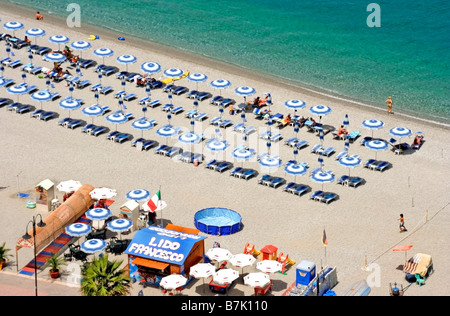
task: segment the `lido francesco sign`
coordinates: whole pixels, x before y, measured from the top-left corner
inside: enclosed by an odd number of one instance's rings
[[[189,254],[194,244],[201,240],[207,238],[202,236],[190,234],[152,226],[138,231],[130,243],[125,253],[136,256],[174,264],[178,265],[182,265]]]

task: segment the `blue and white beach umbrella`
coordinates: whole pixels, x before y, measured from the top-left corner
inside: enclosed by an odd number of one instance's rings
[[[212,152],[222,152],[226,150],[229,146],[228,142],[225,140],[220,140],[216,138],[212,138],[214,139],[209,140],[206,145],[205,148],[211,151]]]
[[[331,113],[331,108],[325,105],[316,105],[309,108],[310,112],[315,115],[318,115],[321,120],[321,117],[330,113]]]
[[[126,198],[129,200],[133,200],[138,201],[148,200],[150,197],[150,193],[148,190],[142,189],[137,189],[130,191],[126,194]]]
[[[237,159],[239,161],[243,161],[251,159],[255,155],[255,151],[252,149],[246,148],[241,146],[236,148],[233,151],[233,157]]]
[[[93,253],[98,252],[104,250],[107,246],[107,242],[101,239],[90,239],[85,241],[80,245],[80,250],[81,250],[86,253]]]
[[[389,145],[385,141],[379,140],[373,140],[365,142],[365,147],[366,147],[377,152],[379,151],[383,151],[387,149]],[[376,155],[375,158],[376,160]]]
[[[117,124],[122,124],[127,122],[128,121],[128,117],[125,116],[122,111],[119,110],[114,113],[110,114],[111,115],[106,116],[106,120],[111,123],[116,124],[116,128],[117,128]]]
[[[4,23],[3,26],[6,30],[10,30],[13,31],[13,34],[15,38],[15,31],[22,29],[24,26],[23,24],[19,22],[12,21],[10,22]]]
[[[26,85],[22,84],[18,84],[20,85],[17,85],[10,87],[7,88],[7,92],[11,93],[12,94],[17,95],[17,102],[19,102],[19,96],[27,93],[28,91]]]
[[[229,80],[223,79],[217,79],[213,81],[211,81],[210,86],[216,89],[224,89],[230,86],[231,86],[231,82]]]
[[[373,136],[373,130],[381,129],[384,125],[384,122],[380,120],[374,119],[367,119],[369,120],[365,120],[362,122],[362,126],[368,129],[372,130],[372,138]]]
[[[65,232],[71,236],[76,237],[80,237],[90,233],[92,231],[92,227],[91,226],[84,223],[74,223],[69,225],[65,228]]]
[[[178,138],[179,141],[183,143],[190,144],[200,143],[202,140],[203,139],[201,135],[193,133],[194,132],[190,131],[180,135]]]
[[[85,115],[92,117],[92,118],[94,117],[99,116],[103,114],[103,112],[102,108],[98,105],[94,105],[87,107],[83,108],[81,112]],[[92,119],[92,123],[93,121],[93,119]]]
[[[140,119],[133,121],[131,125],[134,128],[138,130],[148,130],[154,127],[154,123],[149,120],[145,119]]]
[[[44,90],[33,93],[30,97],[34,100],[40,102],[41,106],[41,110],[42,108],[42,102],[46,102],[52,100],[52,94],[47,90]]]
[[[52,52],[54,53],[49,53],[44,55],[44,59],[53,62],[62,62],[66,60],[66,56],[64,54],[58,53],[56,53]]]
[[[307,105],[306,104],[304,101],[295,99],[291,99],[291,100],[286,101],[284,105],[289,109],[298,110],[303,108]]]
[[[205,74],[199,73],[191,73],[193,74],[189,74],[187,77],[188,80],[194,82],[205,82],[208,78]]]
[[[131,220],[124,218],[118,218],[108,222],[107,227],[110,230],[114,232],[122,232],[127,230],[131,228],[133,224]]]
[[[49,37],[49,42],[53,43],[58,45],[58,50],[60,50],[60,45],[68,43],[70,39],[66,36],[62,35],[56,35]]]
[[[25,35],[29,36],[30,37],[35,37],[35,45],[36,43],[37,37],[40,37],[45,35],[46,33],[46,31],[40,28],[33,28],[25,31]]]
[[[402,127],[394,127],[396,128],[392,128],[389,132],[389,134],[395,137],[404,137],[409,136],[413,133],[412,132],[410,129]]]
[[[165,137],[172,137],[178,134],[178,129],[174,128],[172,125],[168,124],[155,131],[158,136]]]
[[[94,220],[105,220],[112,216],[112,212],[107,208],[92,208],[85,212],[85,216],[89,219]]]
[[[322,184],[322,191],[323,189],[323,184],[326,183],[331,182],[335,180],[335,177],[333,173],[324,171],[319,171],[317,172],[316,172],[311,175],[311,179],[316,182]]]
[[[59,102],[59,106],[64,109],[69,110],[69,118],[70,116],[70,111],[73,110],[79,109],[82,105],[80,102],[74,99],[67,98]]]
[[[353,155],[355,156],[345,156],[339,159],[338,162],[341,165],[348,168],[352,168],[359,166],[361,163],[361,159],[357,156]],[[350,169],[349,170],[349,177],[350,175]]]
[[[257,91],[254,88],[246,86],[242,86],[240,87],[239,87],[234,90],[237,95],[244,96],[244,97],[252,95]]]
[[[184,72],[181,69],[177,68],[169,68],[171,69],[167,69],[163,72],[164,76],[171,78],[174,78],[182,76]]]
[[[81,58],[82,58],[82,51],[91,48],[92,45],[88,42],[86,41],[78,41],[71,43],[71,47],[75,50],[79,50]]]
[[[95,50],[94,49],[93,54],[96,56],[102,58],[103,62],[103,64],[105,64],[104,59],[106,57],[111,57],[114,53],[115,52],[111,49],[107,48],[99,48]]]
[[[119,63],[127,65],[126,66],[126,71],[128,71],[128,65],[137,62],[137,58],[134,56],[129,54],[125,54],[120,56],[115,60]]]
[[[142,64],[141,63],[140,69],[145,73],[149,74],[153,74],[157,73],[161,71],[161,67],[158,63],[150,61],[149,61]]]
[[[276,156],[263,156],[259,161],[259,165],[266,168],[277,168],[281,166],[282,164],[282,162],[280,158]]]
[[[306,173],[307,171],[307,169],[305,165],[300,163],[290,163],[285,165],[284,171],[288,174],[295,176],[302,175]]]

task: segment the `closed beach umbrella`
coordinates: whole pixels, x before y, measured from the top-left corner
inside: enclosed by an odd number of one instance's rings
[[[306,105],[306,103],[304,101],[295,99],[291,99],[291,100],[286,101],[284,105],[285,105],[286,108],[295,110],[296,111],[305,107]]]
[[[380,120],[374,119],[367,119],[369,120],[365,120],[362,122],[362,126],[368,129],[372,130],[372,138],[373,136],[373,131],[376,130],[380,129],[384,126],[384,122]]]
[[[331,113],[331,108],[327,106],[323,105],[316,105],[309,108],[311,114],[318,115],[320,120],[321,120],[322,116],[326,115]]]
[[[141,64],[140,68],[144,73],[151,74],[155,74],[161,71],[161,67],[158,63],[150,61]]]
[[[15,31],[22,29],[23,29],[24,25],[22,23],[14,21],[12,21],[10,22],[4,23],[3,27],[7,30],[13,31],[13,35],[15,38]]]
[[[69,38],[67,36],[61,35],[54,35],[50,37],[49,38],[49,42],[53,43],[58,45],[58,51],[60,50],[60,46],[61,44],[65,44],[69,42]]]
[[[348,114],[346,114],[343,122],[343,125],[347,130],[349,126],[349,121]]]
[[[231,82],[229,80],[223,79],[217,79],[213,81],[211,81],[210,86],[216,89],[224,89],[230,86],[231,86]]]
[[[372,141],[365,142],[365,147],[375,151],[377,155],[378,150],[379,151],[383,151],[387,149],[389,144],[384,141],[380,140],[370,140]],[[375,154],[375,158],[376,160],[376,156]]]
[[[85,241],[80,245],[80,248],[83,252],[88,253],[93,253],[103,251],[107,246],[107,242],[101,239],[90,239]]]
[[[52,97],[51,93],[47,90],[43,90],[41,91],[36,92],[32,94],[31,93],[31,98],[36,101],[40,102],[41,106],[41,110],[42,108],[42,102],[46,102],[51,100],[52,98]]]
[[[129,191],[126,195],[126,198],[129,200],[141,201],[149,199],[150,195],[150,193],[148,190],[142,189],[137,189]]]
[[[64,54],[58,53],[49,53],[44,55],[44,59],[53,62],[62,62],[66,60],[66,56]]]
[[[250,273],[244,277],[244,284],[248,285],[252,287],[265,287],[270,281],[270,277],[268,274],[261,272],[253,272],[251,273]]]
[[[178,68],[169,68],[171,69],[167,69],[163,72],[164,76],[171,78],[176,78],[182,76],[184,72],[180,69]]]
[[[18,84],[20,85],[17,85],[10,87],[7,88],[7,92],[14,95],[17,95],[17,102],[19,102],[19,96],[24,94],[28,93],[28,91],[26,85],[22,84]]]
[[[109,199],[117,195],[116,190],[104,187],[99,187],[101,188],[96,188],[94,189],[89,193],[92,199],[97,200],[105,199]]]
[[[70,116],[70,112],[71,110],[75,110],[80,108],[82,104],[78,101],[74,99],[65,99],[59,102],[59,106],[64,109],[69,110],[69,118]]]
[[[355,156],[347,156],[343,157],[338,160],[338,163],[343,166],[349,168],[349,177],[350,175],[350,168],[353,168],[359,166],[361,163],[361,159],[357,156],[353,155]]]
[[[45,35],[46,33],[46,31],[40,28],[33,28],[25,31],[25,35],[29,36],[30,37],[34,37],[35,39],[35,44],[37,44],[37,37],[40,37]]]
[[[182,275],[178,274],[172,274],[161,278],[159,285],[162,287],[167,290],[173,290],[183,286],[187,283],[187,278]]]
[[[92,231],[92,227],[91,226],[84,223],[74,223],[67,226],[66,225],[65,232],[71,236],[76,237],[80,237],[88,234]]]
[[[128,65],[137,62],[137,58],[134,56],[129,54],[125,54],[118,57],[117,57],[116,61],[121,64],[125,64],[126,66],[126,71],[128,71]]]
[[[275,260],[264,260],[257,263],[256,268],[261,271],[267,273],[273,273],[278,272],[282,270],[282,264],[279,262]]]
[[[82,185],[80,181],[72,180],[67,180],[59,183],[56,188],[60,191],[66,193],[73,192],[79,189]]]
[[[221,269],[214,273],[213,277],[213,281],[218,283],[221,284],[230,284],[239,277],[239,272],[233,269],[227,268],[225,269]]]

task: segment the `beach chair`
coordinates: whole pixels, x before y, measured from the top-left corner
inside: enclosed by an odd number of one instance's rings
[[[244,129],[243,134],[248,135],[252,134],[252,133],[256,132],[256,128],[253,126],[248,126]]]
[[[182,153],[183,152],[182,148],[178,147],[174,147],[176,146],[172,147],[165,153],[165,156],[172,157],[176,155],[178,155]]]
[[[78,119],[76,119],[72,120],[73,121],[67,123],[66,126],[67,128],[74,129],[77,127],[81,126],[83,123],[83,121]]]
[[[143,142],[142,148],[143,152],[144,150],[146,151],[151,148],[155,146],[156,144],[157,146],[157,142],[153,140],[147,140]]]
[[[319,153],[322,149],[323,151],[323,146],[321,144],[317,144],[312,147],[314,148],[311,148],[311,152],[314,153]]]
[[[216,165],[220,164],[222,162],[220,161],[215,160],[217,159],[213,159],[211,160],[205,164],[205,168],[212,169],[214,169]]]
[[[162,144],[164,145],[160,145],[155,151],[156,154],[165,155],[167,151],[171,148],[170,146],[166,145]]]
[[[251,169],[245,169],[243,172],[239,173],[238,174],[239,178],[241,178],[247,180],[248,180],[253,177],[256,176],[257,172],[255,170]]]
[[[273,188],[277,188],[281,185],[285,183],[287,181],[283,178],[279,177],[274,177],[268,184],[268,186]]]
[[[220,105],[224,107],[224,108],[232,104],[235,104],[235,100],[230,98],[227,98],[223,99],[220,103]]]
[[[326,193],[321,190],[316,190],[318,191],[313,192],[310,197],[310,199],[315,200],[313,201],[317,201]]]
[[[126,141],[131,139],[133,137],[129,134],[125,133],[122,133],[120,134],[114,138],[114,142],[121,143],[125,142]]]
[[[201,101],[205,100],[206,99],[211,97],[212,95],[208,92],[199,92],[195,97],[196,100]]]
[[[116,92],[114,95],[115,98],[119,98],[125,95],[127,93],[123,90]]]
[[[151,107],[152,107],[152,108],[161,104],[160,100],[155,100],[147,102],[146,101],[146,106]]]
[[[347,186],[351,186],[355,188],[359,185],[364,182],[364,179],[360,177],[350,177],[350,178],[347,184],[349,185]]]
[[[291,193],[293,189],[295,189],[297,186],[298,185],[294,182],[290,182],[283,187],[283,191]]]
[[[39,118],[41,120],[46,121],[56,116],[56,113],[51,111],[47,111],[43,113],[42,113]]]
[[[193,109],[191,110],[186,113],[185,112],[185,117],[188,118],[193,118],[198,112],[197,110]]]
[[[23,64],[22,63],[20,60],[16,60],[10,63],[9,64],[8,66],[12,68],[15,68]]]
[[[100,90],[101,90],[102,87],[100,83],[94,85],[92,86],[91,86],[90,90],[93,92]]]
[[[335,193],[329,192],[327,192],[325,193],[319,197],[318,196],[318,201],[323,202],[327,204],[328,204],[332,201],[336,199],[337,199],[338,195]]]
[[[0,107],[2,107],[9,104],[13,102],[11,99],[7,98],[0,98]]]
[[[347,175],[342,175],[337,181],[336,183],[342,185],[347,185],[349,180],[350,180],[350,177]]]
[[[31,94],[32,93],[38,91],[39,89],[37,85],[31,85],[27,86],[27,93]]]
[[[35,75],[40,74],[38,73],[42,72],[43,67],[39,66],[35,67],[34,67],[28,71],[30,74]]]
[[[216,165],[213,169],[216,171],[221,173],[228,169],[232,167],[234,165],[230,162],[224,161]]]
[[[119,70],[115,67],[113,66],[109,66],[107,67],[102,69],[101,72],[103,75],[108,76],[112,75],[113,74]]]
[[[106,86],[102,88],[99,91],[100,93],[105,95],[113,91],[113,90],[112,86]]]
[[[264,185],[268,186],[270,182],[275,178],[271,176],[266,174],[266,175],[261,176],[258,180],[258,184]]]
[[[194,119],[197,121],[202,121],[207,118],[207,113],[203,112],[202,113],[198,113],[198,114],[194,116]]]
[[[190,90],[186,95],[186,97],[191,99],[195,99],[196,95],[200,92],[196,90]]]
[[[7,87],[14,84],[15,82],[15,80],[14,79],[6,78],[8,79],[4,79],[0,80],[0,87]]]
[[[72,119],[68,117],[64,118],[58,121],[58,125],[61,126],[66,127],[66,125],[72,121]]]
[[[269,141],[273,142],[277,142],[282,139],[282,134],[278,133],[273,135],[272,134],[269,138]]]
[[[238,167],[234,168],[234,169],[230,171],[230,175],[236,177],[238,177],[239,173],[244,170],[242,167]]]
[[[89,134],[97,137],[102,134],[106,132],[106,127],[102,126],[96,126],[96,127],[92,129],[89,133]]]
[[[390,163],[386,161],[379,161],[378,163],[374,165],[373,170],[379,171],[382,172],[390,166]]]
[[[106,137],[107,140],[114,140],[114,138],[120,134],[122,133],[118,131],[113,131],[109,133]]]
[[[123,100],[128,101],[135,99],[138,96],[134,93],[129,93],[123,96]]]
[[[41,114],[43,114],[45,111],[41,109],[37,109],[29,115],[31,116],[29,117],[34,118],[39,118]]]
[[[352,131],[351,133],[347,135],[347,139],[351,142],[353,142],[360,136],[361,132],[359,131]]]
[[[335,148],[330,146],[328,147],[327,147],[322,151],[322,155],[329,157],[329,156],[335,152]]]
[[[271,134],[272,133],[268,130],[263,131],[265,132],[260,133],[259,138],[267,140],[270,138]]]
[[[221,118],[219,117],[215,117],[211,119],[210,122],[211,125],[217,125],[221,122]]]
[[[85,79],[87,80],[82,80],[77,82],[76,87],[80,89],[82,89],[89,85],[90,85],[91,81],[90,83],[90,80],[89,80]]]
[[[225,120],[219,123],[219,127],[226,128],[232,125],[233,123],[233,121],[228,119]]]
[[[291,137],[287,139],[284,142],[285,145],[292,147],[300,140],[296,137]]]
[[[215,97],[211,98],[210,103],[214,105],[218,105],[225,99],[221,96],[213,96]]]
[[[141,105],[146,105],[147,100],[148,101],[150,101],[151,98],[148,96],[143,98],[142,98],[137,102]]]
[[[164,105],[161,109],[163,111],[167,112],[172,111],[170,110],[174,107],[173,104],[168,104]]]
[[[339,153],[335,156],[336,161],[337,160],[338,160],[342,158],[347,156],[348,155],[347,151],[343,151]]]
[[[30,105],[22,105],[22,106],[16,109],[16,113],[21,114],[31,111],[34,108]]]
[[[292,194],[296,195],[301,196],[310,190],[311,188],[310,186],[302,184],[299,184],[299,185],[295,187],[296,188],[292,190]]]
[[[177,106],[179,107],[175,107],[170,110],[172,114],[178,114],[182,112],[183,111],[183,107],[181,106]]]
[[[88,59],[87,60],[83,60],[80,64],[80,67],[84,69],[86,69],[94,65],[96,63],[92,60]]]

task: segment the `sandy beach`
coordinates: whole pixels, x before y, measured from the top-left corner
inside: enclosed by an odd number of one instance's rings
[[[234,254],[241,253],[247,242],[259,249],[271,243],[298,263],[303,260],[313,261],[319,266],[337,267],[339,283],[333,290],[339,295],[355,282],[373,277],[374,270],[379,272],[369,295],[389,296],[389,284],[397,282],[405,287],[407,296],[448,296],[450,247],[447,241],[450,221],[449,192],[450,148],[448,127],[397,114],[388,115],[385,110],[362,106],[352,102],[327,96],[272,78],[255,74],[251,71],[127,37],[125,41],[117,40],[118,35],[82,24],[82,28],[68,28],[61,19],[45,15],[43,21],[34,21],[34,12],[5,5],[0,14],[2,24],[11,21],[20,21],[26,26],[15,34],[21,38],[25,29],[40,27],[48,32],[45,36],[37,39],[37,44],[57,48],[47,40],[51,35],[67,35],[71,41],[87,40],[90,34],[99,35],[99,39],[91,42],[92,48],[82,53],[83,57],[103,62],[91,52],[98,48],[111,48],[115,54],[104,61],[125,71],[125,66],[114,61],[120,55],[131,54],[137,57],[137,63],[128,66],[129,71],[140,72],[140,64],[147,61],[158,62],[163,69],[178,68],[194,73],[205,73],[209,81],[199,84],[199,89],[235,99],[238,104],[244,99],[233,92],[238,86],[250,86],[256,90],[255,97],[270,92],[273,98],[272,113],[294,114],[283,105],[286,100],[301,99],[307,104],[298,114],[310,117],[309,107],[318,104],[330,106],[333,112],[321,118],[322,122],[338,128],[348,113],[349,129],[361,131],[361,136],[349,146],[349,152],[360,156],[363,163],[371,158],[388,161],[393,165],[382,173],[358,166],[350,172],[365,179],[365,183],[355,188],[329,183],[323,185],[324,190],[337,193],[339,198],[329,204],[309,200],[310,192],[300,197],[258,184],[257,179],[264,173],[255,158],[244,162],[233,161],[231,150],[242,143],[242,135],[229,128],[221,130],[223,137],[231,143],[226,160],[257,170],[260,175],[247,181],[229,176],[229,172],[219,173],[205,168],[204,163],[197,167],[155,154],[155,149],[141,152],[130,146],[130,141],[120,144],[106,140],[106,134],[95,137],[81,133],[80,128],[72,130],[58,126],[57,121],[70,113],[58,106],[59,100],[42,104],[44,109],[57,112],[59,117],[45,122],[8,111],[5,107],[0,109],[0,207],[2,211],[0,235],[0,245],[5,241],[14,258],[0,274],[0,289],[4,284],[2,274],[16,274],[15,243],[23,235],[32,216],[41,213],[44,218],[49,213],[40,207],[32,210],[26,208],[27,199],[15,197],[18,191],[34,195],[34,185],[47,178],[57,184],[62,181],[72,179],[98,187],[109,187],[118,191],[110,210],[117,216],[128,191],[138,188],[149,189],[153,195],[160,189],[167,206],[157,217],[177,225],[194,228],[194,214],[199,210],[210,207],[224,207],[237,211],[242,217],[243,228],[235,234],[224,236],[206,235],[205,248],[211,248],[215,240]],[[375,153],[361,145],[360,139],[373,133],[360,124],[366,119],[378,119],[386,123],[382,129],[374,131],[376,137],[390,139],[389,129],[400,126],[424,132],[426,141],[421,148],[396,155],[390,150]],[[397,268],[405,262],[404,252],[392,252],[393,247],[406,244],[414,246],[407,254],[408,258],[419,252],[432,255],[435,271],[422,287],[405,281],[403,272]],[[333,155],[324,158],[324,169],[333,171],[337,179],[350,171],[340,165],[334,157],[344,149],[344,141],[334,139],[330,133],[325,136],[324,145],[337,148]],[[319,138],[302,127],[297,136],[309,142],[309,146],[299,151],[296,160],[308,163],[310,169],[319,167],[318,156],[310,152],[313,145],[320,143]],[[266,142],[258,138],[258,134],[268,129],[266,120],[257,120],[250,111],[246,116],[247,124],[257,127],[257,132],[248,137],[248,146],[256,149],[259,154],[267,151]],[[208,121],[219,114],[218,108],[206,101],[199,102],[198,111],[208,113],[208,119],[195,125],[194,129],[211,139],[216,131]],[[271,146],[270,152],[280,156],[284,162],[294,158],[292,148],[284,144],[284,140],[294,135],[293,127],[288,126],[278,131],[284,138]],[[273,296],[282,295],[296,279],[295,265],[289,267],[286,274],[273,274]],[[171,124],[190,130],[190,121],[184,114],[193,107],[191,100],[181,95],[173,97],[173,103],[186,109],[182,114],[172,115]],[[144,132],[144,137],[165,143],[154,131],[167,123],[167,113],[157,107],[148,109],[146,116],[157,121],[156,128]],[[138,100],[146,95],[145,89],[128,82],[125,91],[137,93],[138,98],[124,104],[135,117],[144,116]],[[214,295],[209,292],[203,293],[201,280],[194,280],[183,291],[183,295]],[[95,103],[94,94],[88,88],[75,90],[73,96],[85,99],[85,107]],[[228,295],[252,295],[253,290],[238,280]],[[214,79],[228,79],[233,85],[219,92],[208,85]],[[99,103],[118,110],[118,102],[113,93],[100,97]],[[296,177],[296,182],[310,185],[313,191],[322,189],[322,185],[312,181],[308,174]],[[121,81],[112,76],[102,78],[102,85],[112,85],[116,91],[122,90]],[[4,76],[21,82],[21,70],[5,67]],[[45,90],[45,80],[27,73],[26,81]],[[129,122],[116,127],[139,138],[141,134]],[[94,84],[99,81],[93,67],[82,71],[84,77]],[[159,88],[151,91],[151,97],[169,103],[168,95]],[[404,213],[408,232],[399,234],[397,217]],[[21,250],[18,264],[19,268],[31,260],[31,252]],[[62,81],[53,88],[64,97],[69,95],[68,87]],[[27,49],[13,50],[16,58],[28,63]],[[292,182],[295,178],[279,168],[271,173]],[[51,68],[51,63],[34,54],[33,64]],[[91,122],[91,118],[75,109],[69,116]],[[93,123],[117,129],[103,117],[95,117]],[[19,96],[19,102],[41,107],[27,95]],[[242,121],[240,114],[231,116],[226,109],[223,115],[237,123]],[[176,83],[195,90],[196,84],[183,79]],[[162,295],[160,289],[145,288],[145,295]],[[17,99],[4,88],[0,88],[0,97]],[[320,241],[325,228],[329,245],[324,247]],[[135,284],[131,293],[135,296],[141,288]],[[176,139],[169,139],[166,143],[181,145]],[[411,144],[414,136],[401,140]],[[246,274],[257,269],[252,267],[244,269]],[[46,272],[40,272],[39,278],[48,278]],[[195,148],[197,152],[204,147],[204,143]],[[161,71],[155,78],[163,77]]]

